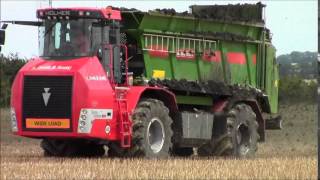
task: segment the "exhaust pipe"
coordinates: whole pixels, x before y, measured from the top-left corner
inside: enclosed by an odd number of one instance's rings
[[[283,128],[282,123],[282,119],[280,115],[274,118],[268,119],[266,119],[266,129],[269,130],[281,130]]]

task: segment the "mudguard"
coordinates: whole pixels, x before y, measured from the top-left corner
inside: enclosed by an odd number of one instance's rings
[[[169,108],[170,112],[170,114],[178,112],[178,109],[176,100],[175,95],[171,92],[162,88],[157,87],[139,86],[132,86],[128,92],[127,97],[127,102],[129,113],[132,114],[140,100],[143,98],[152,98],[160,100]]]

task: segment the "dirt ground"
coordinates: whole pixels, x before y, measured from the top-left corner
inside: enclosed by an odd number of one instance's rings
[[[1,127],[0,131],[1,149],[1,174],[0,179],[87,179],[95,178],[96,179],[225,179],[229,178],[236,179],[316,179],[317,175],[317,105],[301,103],[299,104],[281,105],[280,111],[284,120],[284,129],[280,131],[276,130],[267,131],[266,142],[259,144],[259,149],[255,158],[249,159],[240,159],[208,158],[191,157],[186,159],[178,158],[173,158],[162,160],[134,159],[111,159],[106,156],[102,158],[51,158],[43,157],[43,153],[39,145],[39,140],[17,137],[10,134],[9,109],[1,109]]]

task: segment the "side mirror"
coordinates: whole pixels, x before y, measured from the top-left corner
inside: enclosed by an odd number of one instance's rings
[[[5,39],[5,30],[1,29],[0,30],[0,45],[4,45]]]
[[[5,29],[7,28],[8,24],[3,24],[0,30],[0,45],[4,45],[5,39]]]

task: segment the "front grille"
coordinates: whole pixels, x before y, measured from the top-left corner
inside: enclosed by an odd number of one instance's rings
[[[71,111],[72,91],[72,76],[25,76],[24,79],[23,102],[23,126],[26,131],[26,118],[53,118],[57,119],[62,118],[70,119],[70,129],[50,129],[50,131],[71,131],[72,127],[71,119],[72,115]],[[48,129],[27,129],[34,131],[48,131]],[[45,104],[45,100],[47,100],[47,104]]]

